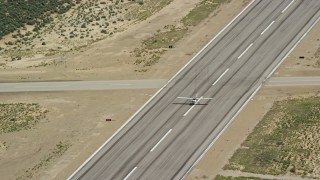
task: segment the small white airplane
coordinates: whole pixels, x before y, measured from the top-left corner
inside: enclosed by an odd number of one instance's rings
[[[190,100],[190,105],[197,105],[200,100],[210,100],[214,98],[207,98],[201,97],[197,97],[197,94],[196,97],[191,98],[189,97],[176,97],[179,99],[185,99]]]

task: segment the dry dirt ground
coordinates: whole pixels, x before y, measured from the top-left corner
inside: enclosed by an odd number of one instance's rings
[[[42,177],[45,179],[51,179],[64,170],[71,163],[75,163],[74,167],[77,166],[98,147],[127,119],[156,91],[146,89],[144,90],[90,91],[84,92],[57,92],[35,93],[0,93],[1,103],[11,103],[15,102],[30,103],[38,103],[49,111],[46,118],[30,130],[24,130],[12,133],[1,134],[0,139],[1,144],[5,142],[6,148],[2,148],[0,152],[0,169],[1,179],[14,179],[18,177],[26,175],[25,171],[28,170],[32,172],[32,179],[38,179]],[[48,167],[39,164],[50,155],[55,147],[60,142],[71,145],[67,152],[60,157],[55,157],[49,162]],[[114,121],[108,122],[104,121],[109,117]],[[74,158],[79,156],[82,157],[76,162]],[[69,170],[66,175],[72,173]]]
[[[1,179],[41,179],[65,179],[109,137],[157,90],[154,89],[147,89],[143,90],[130,90],[108,91],[24,93],[0,93],[1,103],[17,103],[23,102],[38,103],[49,111],[46,119],[37,124],[33,129],[0,135],[0,144],[5,144],[0,151],[0,169]],[[235,0],[223,5],[197,26],[190,29],[186,37],[177,43],[174,48],[162,55],[161,59],[146,72],[142,73],[137,73],[131,59],[131,53],[136,47],[140,47],[142,40],[151,36],[166,25],[180,25],[180,20],[201,0],[174,0],[173,2],[147,20],[132,26],[125,31],[116,34],[112,37],[96,43],[86,50],[72,53],[62,56],[57,56],[9,62],[0,72],[0,81],[14,81],[75,80],[141,79],[154,78],[169,78],[188,61],[221,29],[234,17],[240,12],[248,0],[241,1]],[[55,64],[45,66],[27,67],[53,60],[57,60]],[[57,147],[69,147],[64,154],[55,153]],[[113,118],[112,122],[106,122],[105,118]]]
[[[4,93],[0,94],[1,103],[26,102],[37,103],[49,110],[47,117],[31,130],[26,130],[15,133],[4,134],[0,135],[0,143],[6,142],[6,147],[0,150],[0,169],[1,179],[13,179],[20,177],[28,179],[25,175],[30,175],[32,179],[65,179],[133,114],[156,90],[152,89],[146,90],[93,91],[83,92],[11,93]],[[147,72],[139,73],[134,71],[135,67],[131,60],[131,51],[135,48],[140,46],[142,40],[151,36],[166,25],[176,25],[180,23],[180,19],[188,13],[200,0],[174,0],[173,2],[147,20],[132,26],[125,31],[116,34],[112,37],[96,43],[86,50],[68,54],[63,56],[55,56],[30,60],[15,61],[0,71],[0,81],[80,80],[137,79],[170,78],[184,64],[232,19],[243,9],[248,0],[239,1],[235,0],[223,5],[207,19],[194,28],[172,49],[163,54],[158,63],[151,67]],[[273,101],[283,98],[289,95],[305,95],[317,90],[317,87],[290,89],[283,88],[261,90],[211,150],[191,173],[188,179],[196,179],[203,176],[214,177],[236,148],[242,141],[262,116],[271,106]],[[52,158],[49,163],[43,163],[60,142],[71,145],[63,155]],[[277,73],[281,75],[297,75],[282,67],[290,67],[285,63]],[[28,67],[49,60],[59,62],[48,66]],[[308,35],[302,43],[309,43],[310,48],[316,42]],[[313,65],[296,67],[310,68],[314,71],[319,72]],[[287,61],[294,61],[292,65],[296,66],[295,61],[301,61],[291,56]],[[115,120],[107,123],[105,118],[111,118]],[[320,37],[313,29],[314,36]],[[307,52],[303,48],[300,52]],[[320,32],[318,24],[316,28]]]

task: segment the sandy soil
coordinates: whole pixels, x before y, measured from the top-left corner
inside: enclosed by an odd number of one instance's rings
[[[180,19],[186,15],[200,0],[175,0],[152,17],[141,23],[132,26],[124,32],[116,34],[110,38],[101,41],[96,43],[90,48],[83,52],[71,53],[62,56],[40,57],[38,59],[14,61],[7,64],[8,67],[0,71],[0,80],[5,81],[47,80],[76,79],[86,80],[109,79],[129,79],[145,78],[154,73],[154,69],[150,74],[138,74],[134,72],[135,67],[132,62],[131,53],[136,47],[140,47],[142,41],[148,37],[152,36],[158,29],[162,29],[166,25],[175,25],[180,23]],[[190,57],[185,57],[183,51],[180,55],[183,55],[183,60],[187,61]],[[195,44],[196,47],[201,47],[202,44]],[[33,64],[38,67],[28,67]],[[182,59],[175,59],[176,62]]]
[[[320,23],[317,23],[313,28],[288,57],[274,74],[276,76],[320,76],[320,63],[318,66],[317,61],[320,62],[320,58],[315,56],[316,52],[320,50]],[[303,60],[300,56],[304,57]]]
[[[57,161],[47,167],[42,167],[33,172],[34,176],[32,179],[38,179],[43,176],[46,179],[52,179],[59,172],[67,166],[74,168],[82,162],[114,132],[156,91],[155,90],[147,90],[132,90],[73,92],[57,92],[35,93],[0,93],[1,103],[24,102],[33,103],[37,103],[49,110],[46,119],[42,121],[32,129],[13,133],[2,134],[0,137],[0,143],[6,142],[7,149],[3,149],[0,153],[0,169],[1,179],[12,179],[23,175],[26,170],[33,167],[49,154],[52,150],[60,141],[68,143],[71,143],[71,147],[62,157],[58,157]],[[105,118],[111,118],[112,122],[106,122]],[[73,158],[80,156],[75,162]],[[68,176],[72,171],[67,171]]]

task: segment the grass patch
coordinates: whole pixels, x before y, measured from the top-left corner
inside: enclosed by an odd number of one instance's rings
[[[46,167],[49,163],[53,161],[57,158],[61,156],[64,152],[66,152],[71,145],[72,144],[70,144],[66,142],[62,142],[60,141],[52,150],[48,155],[41,159],[39,163],[25,171],[25,173],[23,176],[19,176],[17,179],[17,180],[26,179],[30,179],[34,178],[35,173],[39,171],[41,168]]]
[[[173,28],[168,31],[162,32],[160,32],[149,38],[144,41],[143,43],[146,49],[153,49],[164,48],[168,48],[168,46],[174,44],[184,37],[184,36],[187,32],[187,29]]]
[[[227,177],[225,176],[217,175],[214,180],[266,180],[264,179],[253,177],[245,177],[241,176],[239,177],[235,177],[227,176]]]
[[[137,19],[135,20],[141,21],[146,19],[163,8],[164,7],[171,3],[174,0],[141,0],[134,2],[137,4],[136,7],[135,7],[131,9],[129,14],[132,18],[133,19]]]
[[[182,19],[182,23],[186,26],[195,26],[201,22],[203,20],[208,17],[210,13],[211,13],[218,8],[220,4],[231,1],[229,0],[203,0]]]
[[[167,26],[165,27],[166,31],[162,32],[158,31],[155,35],[143,41],[142,46],[141,48],[136,48],[132,53],[135,57],[135,59],[134,64],[138,66],[138,68],[134,71],[139,72],[145,72],[152,66],[158,62],[162,54],[168,50],[169,49],[169,45],[173,45],[181,39],[182,39],[187,32],[187,29],[176,28],[175,26]]]
[[[315,68],[316,67],[320,68],[320,47],[319,47],[314,54],[314,55],[317,60],[315,64]]]
[[[320,68],[320,60],[319,58],[316,62],[315,66],[319,68]]]
[[[158,62],[160,58],[161,54],[162,54],[167,50],[161,49],[157,49],[151,50],[136,48],[133,52],[136,58],[134,64],[140,67],[135,71],[137,72],[145,72],[149,69],[147,68],[150,67]]]
[[[271,109],[248,137],[242,145],[243,148],[238,149],[224,168],[234,170],[239,170],[247,172],[278,175],[281,174],[291,174],[316,178],[320,178],[320,172],[317,170],[320,166],[320,145],[319,141],[320,137],[320,97],[310,97],[312,98],[296,99],[292,99],[276,102]]]
[[[40,107],[40,105],[35,103],[14,103],[12,104],[0,104],[0,134],[2,133],[6,133],[20,131],[20,130],[29,129],[39,122],[41,119],[45,118],[45,116],[48,111],[45,109]]]

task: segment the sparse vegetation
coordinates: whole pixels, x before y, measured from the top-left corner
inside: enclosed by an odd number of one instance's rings
[[[173,28],[167,31],[161,32],[160,32],[156,34],[150,38],[145,40],[143,43],[146,48],[150,50],[155,49],[164,48],[168,48],[169,45],[174,44],[184,37],[185,33],[186,35],[187,30],[186,28],[180,29],[182,28]]]
[[[65,153],[71,145],[70,143],[60,141],[52,150],[48,155],[41,159],[39,163],[25,171],[25,174],[17,178],[17,180],[28,179],[33,179],[36,172],[40,170],[42,168],[46,167],[49,163],[53,161],[62,155],[63,155],[64,151]]]
[[[130,8],[125,8],[125,9],[129,10],[128,16],[132,19],[134,19],[138,21],[144,20],[151,16],[153,13],[157,12],[167,5],[171,3],[174,0],[135,0],[137,1],[132,1],[134,2],[138,4],[139,5],[133,6]]]
[[[320,48],[319,46],[314,55],[316,59],[316,63],[315,66],[320,68]]]
[[[167,50],[165,49],[157,49],[149,50],[141,48],[136,48],[133,52],[134,56],[135,54],[136,59],[134,63],[136,65],[140,68],[135,71],[140,72],[146,72],[150,66],[155,65],[153,64],[157,63],[160,58],[160,55],[164,53]]]
[[[27,57],[31,58],[38,54],[53,55],[59,53],[63,55],[70,51],[80,50],[80,48],[84,48],[93,43],[113,35],[114,33],[122,31],[130,24],[145,19],[161,9],[173,0],[146,0],[126,1],[122,0],[110,1],[93,0],[81,1],[65,0],[60,2],[71,2],[63,4],[71,10],[66,13],[62,14],[62,12],[66,12],[66,8],[57,6],[58,10],[50,9],[50,11],[44,11],[43,16],[51,19],[44,21],[37,19],[41,25],[35,24],[33,30],[28,26],[23,23],[14,29],[19,29],[11,34],[13,38],[9,40],[5,40],[5,46],[0,48],[7,49],[4,51],[0,51],[0,56],[12,61],[17,59],[11,55],[14,54],[23,54],[22,58]],[[28,17],[21,17],[22,19],[26,19]],[[54,12],[54,16],[49,15]],[[48,53],[48,49],[53,49]]]
[[[8,34],[13,32],[19,28],[23,27],[26,25],[34,25],[34,31],[37,31],[46,24],[53,20],[50,14],[61,14],[66,12],[75,4],[70,0],[58,0],[60,1],[55,0],[37,1],[34,0],[30,1],[20,0],[10,1],[0,0],[0,38]]]
[[[173,27],[170,28],[172,29],[165,29],[167,30],[162,32],[158,31],[158,33],[151,37],[145,40],[142,45],[142,48],[136,48],[133,52],[133,53],[136,58],[134,64],[139,66],[139,67],[136,71],[140,72],[144,72],[148,70],[148,68],[156,63],[157,63],[160,58],[161,54],[162,54],[166,51],[167,51],[169,45],[175,44],[177,42],[182,38],[187,31],[187,29],[181,29]]]
[[[40,120],[45,118],[45,116],[48,111],[45,109],[40,107],[40,105],[35,103],[29,104],[31,103],[15,103],[13,104],[0,104],[0,134],[2,133],[6,133],[20,131],[20,130],[29,129],[39,122]]]
[[[229,164],[224,168],[228,169],[239,170],[247,172],[278,175],[281,174],[291,174],[316,178],[320,178],[320,174],[318,170],[320,167],[320,145],[319,141],[320,137],[320,97],[310,97],[312,98],[298,99],[292,99],[276,102],[270,111],[265,115],[263,119],[245,141],[240,149],[237,150],[230,160]]]
[[[266,180],[264,179],[253,177],[241,177],[243,176],[239,177],[233,177],[229,176],[227,177],[219,175],[217,175],[214,180]]]
[[[203,0],[193,9],[191,10],[189,14],[182,19],[183,24],[186,26],[194,26],[201,22],[201,21],[209,16],[209,14],[213,12],[221,4],[229,1],[231,0]]]
[[[150,66],[154,65],[160,59],[160,55],[169,49],[169,45],[173,46],[174,45],[185,36],[188,31],[188,27],[197,25],[199,23],[204,19],[211,13],[222,3],[229,1],[230,0],[202,0],[193,10],[189,12],[189,14],[184,17],[181,22],[182,22],[181,27],[177,27],[173,25],[169,25],[165,26],[163,30],[159,30],[151,37],[143,41],[142,48],[136,48],[133,52],[133,54],[136,58],[134,64],[138,66],[136,70],[138,72],[146,72]]]

